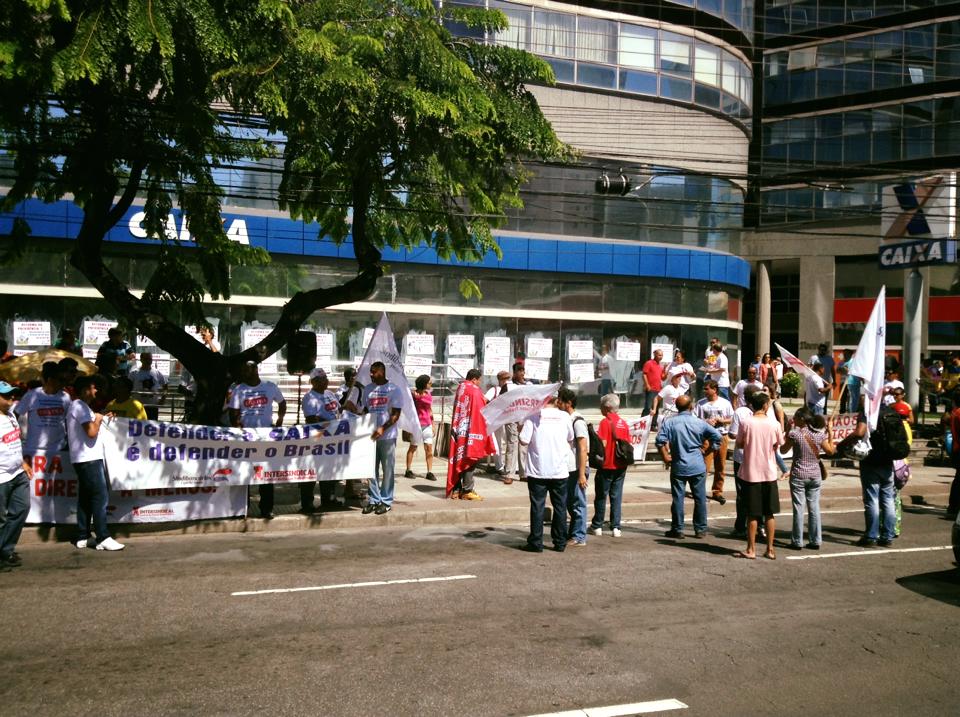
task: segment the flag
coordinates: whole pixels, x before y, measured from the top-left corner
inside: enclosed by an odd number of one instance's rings
[[[496,444],[486,425],[482,412],[485,401],[482,391],[473,382],[464,380],[459,386],[455,396],[452,420],[447,479],[446,496],[449,497],[463,473],[474,468],[478,460],[496,453]]]
[[[482,412],[487,424],[487,432],[492,433],[502,426],[511,423],[521,422],[531,415],[538,412],[557,391],[561,384],[555,383],[546,385],[538,384],[510,385],[508,391],[498,396],[483,408]]]
[[[358,369],[358,380],[369,384],[370,378],[369,370],[372,364],[380,360],[385,366],[387,380],[398,386],[401,390],[403,403],[398,424],[400,430],[410,433],[414,444],[422,444],[422,434],[417,412],[396,344],[386,312],[383,312]]]
[[[774,343],[779,352],[786,366],[792,368],[797,372],[807,377],[820,379],[820,377],[801,360],[778,344]]]
[[[880,291],[854,356],[848,364],[848,372],[862,379],[862,390],[867,399],[865,411],[871,431],[875,430],[883,395],[886,351],[885,334],[886,328],[885,285]]]

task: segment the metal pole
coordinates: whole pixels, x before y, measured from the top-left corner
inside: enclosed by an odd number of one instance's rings
[[[904,331],[903,346],[904,370],[901,378],[905,388],[907,401],[916,411],[919,407],[920,392],[917,380],[920,376],[920,367],[921,345],[923,326],[923,277],[918,269],[914,268],[909,271],[905,281],[904,294]]]

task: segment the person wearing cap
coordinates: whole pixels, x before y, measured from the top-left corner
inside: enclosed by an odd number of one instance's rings
[[[668,373],[668,383],[661,390],[658,395],[661,403],[661,407],[659,421],[661,428],[665,422],[677,414],[676,401],[679,396],[686,394],[686,390],[683,386],[684,372],[680,369],[675,368]]]
[[[261,380],[256,361],[247,361],[242,370],[241,381],[234,389],[230,397],[229,408],[230,422],[233,427],[251,428],[281,426],[286,412],[286,402],[280,390],[274,382]],[[267,520],[274,518],[274,484],[260,484],[258,487],[261,517]],[[277,421],[273,421],[273,403],[277,403]]]
[[[306,423],[320,423],[339,420],[340,414],[340,403],[333,391],[329,390],[329,380],[324,368],[314,368],[310,373],[311,390],[302,398],[302,410]],[[316,511],[314,504],[314,481],[300,482],[300,491],[301,513],[310,514]],[[319,484],[321,499],[321,509],[331,508],[339,505],[334,497],[336,482],[332,480],[321,480]]]
[[[0,381],[0,571],[21,565],[22,561],[15,549],[28,515],[30,504],[29,488],[32,475],[31,463],[23,454],[19,424],[11,409],[18,389],[4,381]]]
[[[76,380],[75,388],[78,398],[70,406],[66,420],[67,436],[71,462],[76,473],[78,481],[77,510],[78,532],[75,543],[76,549],[94,547],[98,550],[109,551],[122,550],[125,546],[111,537],[107,525],[107,510],[109,495],[109,488],[106,476],[101,428],[104,415],[94,411],[91,407],[97,396],[97,384],[93,376],[83,376]],[[91,520],[96,538],[96,542],[90,540]]]
[[[27,392],[14,408],[14,412],[23,423],[26,430],[26,437],[23,447],[25,460],[29,465],[34,466],[33,457],[38,456],[51,457],[59,454],[64,445],[66,437],[66,416],[72,400],[62,389],[60,368],[56,362],[45,362],[41,368],[42,385]]]

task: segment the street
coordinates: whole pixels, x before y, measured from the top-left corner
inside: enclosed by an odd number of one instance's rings
[[[528,715],[673,698],[688,707],[664,714],[737,715],[956,715],[960,653],[960,584],[949,545],[950,527],[940,512],[908,506],[894,552],[867,551],[851,546],[863,525],[860,511],[826,512],[821,553],[787,550],[790,514],[778,516],[778,560],[737,561],[730,556],[743,545],[729,537],[731,518],[712,519],[708,540],[669,541],[660,522],[627,523],[622,539],[590,536],[588,547],[531,555],[517,549],[527,535],[524,525],[359,529],[288,533],[133,537],[123,553],[109,554],[59,544],[22,546],[23,567],[0,576],[5,619],[0,690],[4,715],[499,715]]]

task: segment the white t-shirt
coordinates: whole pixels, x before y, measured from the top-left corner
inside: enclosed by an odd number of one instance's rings
[[[77,399],[71,403],[66,420],[67,434],[71,463],[82,463],[97,460],[103,460],[102,428],[95,438],[90,438],[87,434],[84,424],[95,421],[95,413],[84,401]]]
[[[713,367],[723,369],[719,372],[715,371],[709,373],[709,377],[717,381],[719,388],[730,387],[729,364],[727,356],[722,352],[716,355]]]
[[[302,408],[304,417],[311,416],[318,416],[322,422],[337,419],[339,415],[340,405],[336,395],[328,389],[322,393],[312,390],[305,395],[302,402]]]
[[[677,398],[687,393],[686,389],[682,387],[682,380],[679,386],[674,386],[672,383],[664,386],[658,395],[662,400],[662,408],[667,411],[673,413],[678,412],[675,405]]]
[[[163,387],[167,385],[167,379],[155,368],[151,366],[150,370],[142,368],[133,370],[128,374],[129,379],[133,382],[133,391],[138,394],[149,403],[155,403],[160,394]]]
[[[737,383],[733,390],[734,395],[737,397],[737,407],[746,407],[747,405],[746,400],[744,395],[748,387],[753,386],[757,388],[763,388],[763,384],[758,380],[751,381],[744,379]]]
[[[527,448],[527,457],[526,474],[530,477],[544,479],[556,479],[567,478],[569,474],[567,457],[571,453],[569,444],[575,436],[570,415],[552,406],[544,408],[537,414],[525,420],[519,436],[520,443],[529,444]]]
[[[240,424],[244,427],[271,427],[273,423],[273,403],[283,402],[284,398],[277,385],[269,381],[262,381],[254,387],[243,383],[239,384],[234,388],[230,398],[229,407],[240,411]]]
[[[579,413],[575,412],[570,415],[574,433],[574,439],[570,446],[567,465],[568,473],[575,473],[578,469],[577,463],[578,451],[577,439],[584,438],[589,449],[589,435],[586,421]],[[585,476],[589,476],[589,465],[585,466]]]
[[[7,483],[24,470],[23,465],[23,456],[20,427],[14,416],[9,414],[0,413],[0,484]]]
[[[817,406],[821,408],[825,407],[826,403],[826,395],[819,392],[825,385],[824,380],[818,376],[807,376],[805,379],[805,399],[807,404],[811,406]]]
[[[694,412],[696,416],[708,422],[713,419],[717,418],[724,419],[732,419],[734,413],[734,409],[731,402],[719,395],[716,400],[712,402],[707,399],[700,400],[696,405]],[[719,433],[723,434],[727,434],[729,430],[729,424],[723,424],[714,426]]]
[[[729,435],[731,439],[735,439],[737,435],[741,422],[748,420],[753,414],[753,409],[748,407],[739,407],[734,412],[733,419],[729,427]],[[743,450],[734,448],[734,461],[738,463],[743,463]]]
[[[364,405],[369,413],[375,416],[377,427],[384,425],[388,420],[394,408],[402,411],[403,403],[403,394],[398,386],[389,381],[382,385],[378,385],[374,383],[368,384],[364,389]],[[397,425],[395,422],[390,428],[386,429],[379,440],[396,440],[398,432]]]
[[[904,384],[899,380],[895,379],[884,383],[884,388],[883,405],[890,405],[896,401],[892,393],[893,389],[899,388],[904,390]]]
[[[17,415],[25,418],[27,433],[23,448],[26,455],[32,456],[44,450],[59,451],[62,447],[66,437],[66,416],[71,403],[69,396],[62,390],[54,394],[47,394],[41,386],[26,393],[14,410]]]

